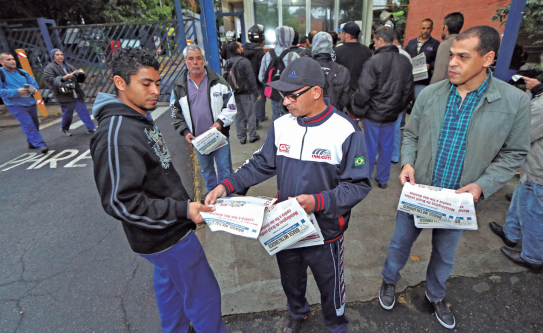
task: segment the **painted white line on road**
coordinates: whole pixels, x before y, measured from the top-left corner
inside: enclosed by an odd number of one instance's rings
[[[52,126],[61,122],[63,120],[60,118],[43,125],[40,125],[40,130]]]

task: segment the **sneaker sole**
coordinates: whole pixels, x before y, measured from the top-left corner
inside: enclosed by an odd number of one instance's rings
[[[382,308],[389,311],[392,310],[395,304],[395,297],[393,302],[392,305],[388,306],[386,306],[382,301],[380,295],[380,290],[379,292],[379,302]]]

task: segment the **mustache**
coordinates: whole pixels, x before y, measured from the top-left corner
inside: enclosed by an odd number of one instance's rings
[[[449,72],[453,72],[457,74],[460,74],[460,72],[449,67],[448,70]]]

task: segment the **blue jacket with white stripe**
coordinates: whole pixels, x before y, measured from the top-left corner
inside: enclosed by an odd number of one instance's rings
[[[286,115],[276,120],[270,129],[263,145],[243,166],[220,183],[231,193],[245,194],[250,187],[264,181],[273,176],[277,175],[278,202],[303,194],[312,194],[315,200],[315,214],[325,241],[333,241],[342,235],[348,226],[351,209],[365,197],[371,189],[368,167],[365,163],[367,153],[363,133],[357,124],[350,118],[336,109],[325,99],[327,107],[323,112],[312,118],[296,118],[290,115]]]

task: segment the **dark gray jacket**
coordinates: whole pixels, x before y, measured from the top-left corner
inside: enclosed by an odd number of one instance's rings
[[[319,53],[312,58],[317,61],[321,66],[321,68],[327,68],[331,69],[332,66],[337,66],[338,68],[334,76],[331,80],[332,85],[325,88],[333,90],[334,91],[325,91],[323,96],[329,99],[332,106],[341,111],[350,105],[350,75],[347,68],[332,61],[330,54],[324,53]],[[326,77],[327,82],[331,79]]]
[[[74,101],[75,99],[72,93],[62,94],[59,89],[63,81],[62,77],[66,75],[66,73],[71,73],[75,71],[75,68],[71,65],[65,62],[66,72],[64,70],[62,66],[53,61],[45,67],[44,72],[44,78],[47,84],[53,93],[56,100],[60,103],[69,103]],[[78,75],[71,79],[75,84],[75,91],[78,97],[77,100],[84,101],[85,94],[81,88],[80,83],[84,82],[87,76],[83,73]]]
[[[257,85],[257,81],[252,68],[251,63],[247,58],[243,57],[239,54],[235,54],[230,57],[229,60],[232,63],[241,57],[242,59],[238,61],[234,69],[237,82],[240,88],[235,95],[248,94],[252,94],[256,97],[260,96],[259,95],[259,90]]]

